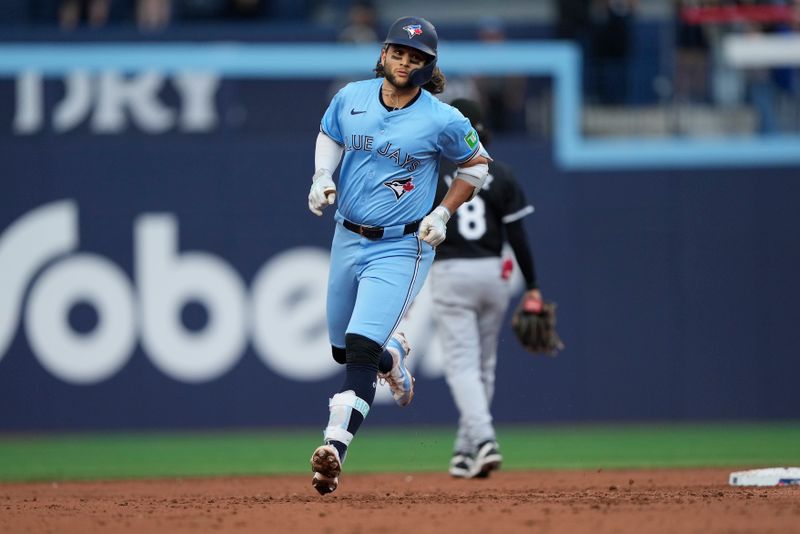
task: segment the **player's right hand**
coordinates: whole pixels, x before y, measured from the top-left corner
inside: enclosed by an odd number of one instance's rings
[[[336,186],[329,171],[321,169],[314,174],[308,198],[308,205],[311,212],[318,216],[322,216],[322,210],[328,206],[334,204],[336,196]]]

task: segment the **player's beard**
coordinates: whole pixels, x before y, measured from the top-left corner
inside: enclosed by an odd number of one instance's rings
[[[410,76],[413,71],[409,71],[409,75],[407,79],[403,82],[399,82],[397,78],[393,73],[386,70],[384,74],[387,81],[391,84],[397,89],[406,89],[412,87]]]

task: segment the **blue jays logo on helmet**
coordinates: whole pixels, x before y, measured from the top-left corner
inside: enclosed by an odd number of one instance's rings
[[[423,32],[422,28],[420,24],[413,24],[402,27],[402,29],[408,32],[410,39],[417,35],[421,35]]]

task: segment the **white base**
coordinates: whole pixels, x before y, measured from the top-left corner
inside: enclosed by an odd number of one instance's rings
[[[791,467],[787,468],[773,468],[757,469],[730,473],[729,484],[733,486],[779,486],[800,485],[800,468],[796,467]]]

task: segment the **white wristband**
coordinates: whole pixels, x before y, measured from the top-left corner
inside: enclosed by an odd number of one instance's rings
[[[448,222],[452,215],[449,209],[443,205],[439,205],[434,209],[432,213],[436,212],[442,220],[446,223]]]

